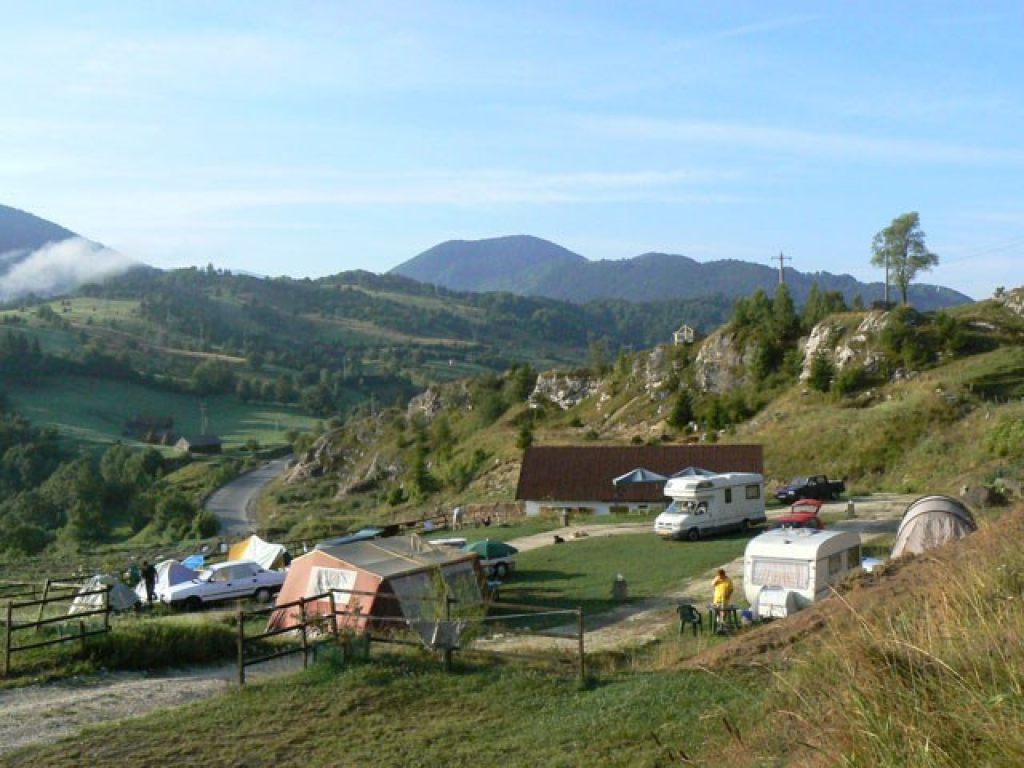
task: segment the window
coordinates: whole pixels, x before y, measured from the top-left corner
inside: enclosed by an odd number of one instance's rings
[[[758,484],[754,484],[745,486],[745,491],[746,499],[751,500],[759,499],[761,496],[761,486]]]
[[[758,558],[752,561],[752,583],[761,586],[774,586],[798,589],[807,589],[809,582],[809,563]]]
[[[732,488],[726,488],[724,492],[725,496],[725,503],[732,503]]]
[[[231,580],[232,576],[232,568],[221,568],[214,572],[211,581],[214,582],[226,582]]]
[[[828,570],[829,576],[833,576],[839,573],[842,569],[842,555],[840,552],[829,557],[828,562]]]

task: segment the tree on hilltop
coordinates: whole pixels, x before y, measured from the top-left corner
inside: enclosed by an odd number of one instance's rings
[[[939,256],[927,250],[925,243],[925,233],[921,230],[918,212],[909,212],[894,219],[890,225],[876,234],[872,243],[872,254],[871,264],[876,267],[884,268],[886,272],[885,287],[885,303],[889,302],[888,288],[891,280],[899,287],[903,304],[908,305],[907,294],[909,285],[919,272],[929,270],[939,263]]]

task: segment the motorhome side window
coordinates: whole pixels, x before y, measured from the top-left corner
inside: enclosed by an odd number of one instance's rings
[[[725,503],[732,503],[732,489],[727,487],[724,491],[724,497]]]
[[[759,484],[755,484],[745,486],[746,499],[751,500],[760,498],[761,492],[761,488]]]

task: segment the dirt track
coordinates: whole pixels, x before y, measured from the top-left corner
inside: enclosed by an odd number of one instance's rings
[[[155,674],[127,673],[106,674],[86,680],[74,679],[57,683],[0,691],[0,757],[13,749],[35,743],[49,742],[74,734],[89,725],[144,715],[154,710],[183,705],[229,690],[238,673],[233,664],[215,668],[189,669]],[[601,617],[597,626],[586,633],[587,652],[598,652],[651,643],[675,625],[675,605],[682,600],[699,605],[706,603],[710,573],[682,583],[670,593],[626,605]],[[867,537],[895,529],[895,523],[913,497],[892,496],[856,502],[857,518],[838,522],[834,526],[862,531]],[[552,544],[555,533],[563,537],[570,546],[579,532],[591,536],[650,534],[651,526],[647,522],[616,525],[577,525],[511,541],[521,552]],[[575,646],[575,641],[546,638],[519,637],[492,641],[490,647],[497,649],[510,646],[549,649],[563,644]],[[294,670],[297,664],[287,661],[281,665],[255,667],[247,673],[252,678]],[[737,583],[742,578],[742,558],[726,566]],[[846,503],[828,505],[828,512],[843,512]]]

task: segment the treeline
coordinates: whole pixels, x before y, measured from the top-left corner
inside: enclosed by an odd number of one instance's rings
[[[6,399],[0,392],[0,551],[23,555],[36,554],[55,542],[70,550],[108,540],[116,525],[126,525],[133,535],[147,529],[152,536],[171,541],[215,535],[219,524],[213,515],[200,511],[194,501],[158,482],[179,463],[167,461],[157,450],[131,451],[119,443],[109,447],[99,459],[89,456],[67,456],[60,448],[55,430],[36,428],[19,415],[6,411]]]

